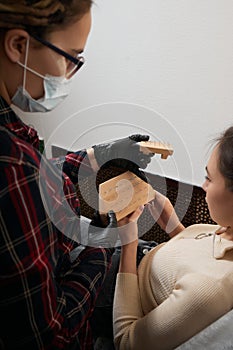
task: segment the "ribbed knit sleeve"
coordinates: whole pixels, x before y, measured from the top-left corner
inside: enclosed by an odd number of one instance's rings
[[[205,327],[217,319],[233,307],[232,301],[230,284],[223,284],[217,280],[211,279],[204,275],[190,274],[180,279],[176,284],[172,292],[168,298],[156,308],[144,316],[142,314],[139,295],[137,289],[137,278],[127,275],[118,276],[116,287],[116,295],[114,303],[114,332],[116,348],[122,350],[155,350],[172,349],[185,341]]]
[[[116,346],[121,343],[122,348],[127,349],[127,345],[129,344],[129,340],[130,332],[125,331],[128,329],[134,328],[134,322],[141,319],[143,316],[139,292],[137,275],[128,273],[118,273],[116,283],[116,291],[114,300],[113,315],[113,319],[115,320],[114,327],[114,337],[116,340]]]

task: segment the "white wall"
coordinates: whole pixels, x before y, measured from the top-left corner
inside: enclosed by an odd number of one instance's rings
[[[135,132],[149,133],[151,138],[170,142],[174,147],[174,156],[166,161],[155,157],[148,170],[190,183],[200,185],[204,177],[204,167],[208,158],[208,141],[233,122],[233,47],[232,43],[233,25],[233,0],[149,0],[145,1],[133,0],[96,0],[93,10],[93,26],[85,52],[86,63],[76,78],[71,96],[55,111],[41,116],[25,116],[24,120],[36,126],[47,142],[48,150],[51,143],[74,149],[87,146],[110,139],[128,135]]]

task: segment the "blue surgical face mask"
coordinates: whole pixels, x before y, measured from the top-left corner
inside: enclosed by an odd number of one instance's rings
[[[46,75],[44,76],[37,72],[27,66],[27,58],[28,56],[29,38],[27,42],[25,61],[24,65],[18,61],[17,63],[24,68],[23,85],[18,87],[16,92],[11,101],[15,105],[25,112],[47,112],[52,110],[58,106],[69,94],[70,92],[73,79],[67,79],[63,76],[56,76]],[[37,100],[33,99],[30,94],[26,91],[25,87],[26,81],[26,72],[27,70],[42,78],[44,87],[44,96]]]

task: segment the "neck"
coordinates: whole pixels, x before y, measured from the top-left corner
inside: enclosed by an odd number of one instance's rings
[[[10,105],[11,104],[11,100],[5,85],[1,83],[0,84],[0,94],[5,101]]]

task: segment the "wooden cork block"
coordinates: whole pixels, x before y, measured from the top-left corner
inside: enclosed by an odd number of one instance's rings
[[[171,145],[165,143],[153,141],[144,141],[140,142],[140,150],[146,153],[152,153],[161,154],[161,158],[163,159],[167,159],[168,156],[173,154],[173,149]]]
[[[115,212],[117,220],[120,220],[134,211],[141,205],[143,205],[149,202],[155,198],[155,191],[150,184],[148,184],[133,173],[129,171],[126,172],[107,181],[99,185],[99,211],[101,215],[105,214],[112,209]]]

